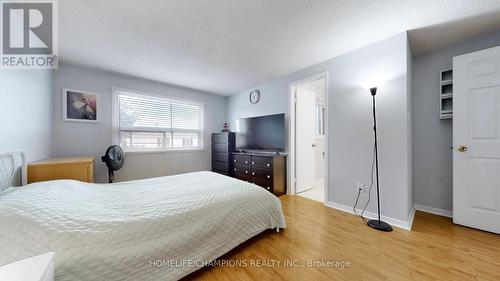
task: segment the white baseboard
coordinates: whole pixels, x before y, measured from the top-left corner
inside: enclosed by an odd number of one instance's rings
[[[453,213],[451,210],[447,210],[436,208],[418,204],[414,204],[414,208],[419,211],[425,212],[433,214],[451,218],[453,217]]]
[[[412,208],[407,221],[400,220],[384,216],[381,216],[381,220],[386,222],[393,226],[406,230],[410,231],[412,225],[415,212],[415,208]],[[326,201],[325,206],[339,210],[347,213],[354,214],[352,206],[349,206],[337,203]],[[378,217],[377,214],[371,212],[365,211],[363,216],[370,219],[375,219]],[[358,214],[362,212],[362,209],[356,209]]]

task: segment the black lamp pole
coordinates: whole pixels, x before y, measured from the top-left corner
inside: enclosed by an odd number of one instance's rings
[[[380,216],[380,201],[379,182],[379,178],[378,155],[377,131],[376,118],[376,114],[375,99],[377,88],[375,87],[370,89],[371,95],[372,95],[373,107],[374,135],[375,143],[374,142],[375,149],[375,154],[376,176],[377,196],[378,216],[378,220],[370,220],[366,223],[371,227],[378,230],[383,231],[389,232],[393,230],[391,226],[387,222],[381,221]]]

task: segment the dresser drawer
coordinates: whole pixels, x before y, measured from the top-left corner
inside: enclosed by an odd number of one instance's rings
[[[273,166],[273,158],[271,157],[265,157],[257,156],[253,156],[251,160],[252,167],[259,169],[270,170],[272,170]]]
[[[234,155],[233,156],[233,162],[235,166],[250,166],[250,161],[251,157],[246,155],[242,155],[236,154]]]
[[[219,153],[228,153],[229,151],[229,149],[228,144],[213,143],[212,146],[212,152]]]
[[[251,176],[243,171],[244,172],[236,171],[234,173],[234,177],[240,180],[247,181],[247,182],[251,182]]]
[[[241,177],[248,177],[249,180],[251,177],[251,172],[249,168],[243,167],[235,166],[233,170],[234,173],[236,177],[240,176]]]
[[[228,171],[229,165],[228,167],[228,162],[220,161],[212,161],[212,168],[217,170]]]
[[[215,161],[229,161],[229,153],[225,153],[215,152],[213,153],[212,154],[212,160]]]
[[[274,192],[273,183],[273,181],[271,180],[268,181],[262,180],[257,179],[253,178],[252,181],[254,184],[262,187],[267,190],[271,192]]]
[[[222,133],[218,134],[212,134],[212,143],[217,143],[221,144],[222,143],[226,144],[229,143],[229,134],[225,134]]]
[[[252,179],[258,180],[271,181],[273,180],[273,175],[272,171],[268,170],[254,169],[252,169],[251,176],[252,174]]]
[[[214,169],[212,169],[212,172],[218,173],[224,175],[229,176],[231,175],[227,172],[229,171],[225,171]]]

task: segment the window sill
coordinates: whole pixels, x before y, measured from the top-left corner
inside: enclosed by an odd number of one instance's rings
[[[161,150],[141,151],[124,151],[125,156],[126,155],[138,155],[157,154],[170,154],[189,153],[195,153],[204,152],[205,150],[204,148],[200,148],[198,149],[179,149],[165,150]]]

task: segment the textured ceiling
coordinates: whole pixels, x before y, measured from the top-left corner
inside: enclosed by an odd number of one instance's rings
[[[500,11],[500,0],[494,0],[342,0],[150,0],[146,1],[128,0],[60,0],[60,55],[62,61],[122,73],[225,95],[231,95],[268,80],[298,70],[406,30],[441,24]],[[417,42],[424,52],[434,48],[418,40],[418,31],[412,41]],[[437,36],[424,32],[424,36]],[[455,40],[449,37],[447,43]]]
[[[412,49],[414,55],[418,55],[437,49],[480,35],[495,31],[500,30],[500,12],[496,12],[494,13],[460,20],[424,27],[409,31],[409,35]]]

